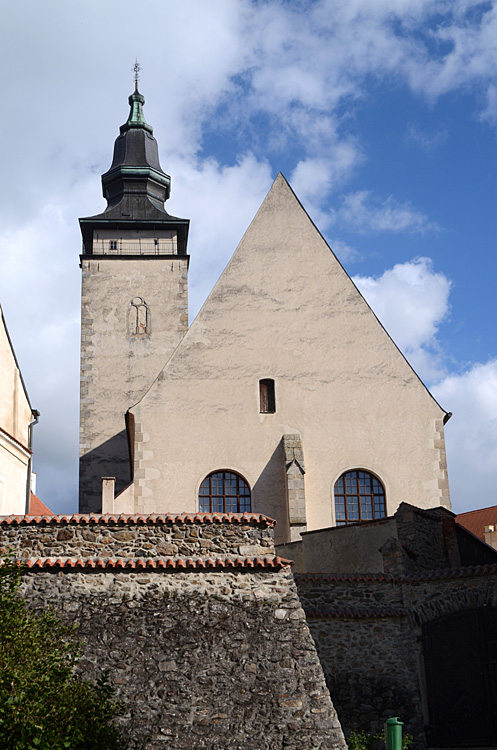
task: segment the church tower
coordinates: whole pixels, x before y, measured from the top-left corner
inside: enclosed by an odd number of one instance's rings
[[[103,194],[108,204],[103,213],[80,220],[83,242],[81,259],[82,291],[80,421],[80,512],[100,512],[102,501],[102,477],[115,477],[117,494],[131,481],[125,414],[144,394],[188,329],[187,292],[188,255],[187,248],[189,221],[169,215],[163,205],[170,195],[170,177],[162,170],[152,127],[146,123],[143,112],[144,98],[139,91],[136,79],[135,90],[129,98],[130,114],[115,143],[112,165],[102,177]]]

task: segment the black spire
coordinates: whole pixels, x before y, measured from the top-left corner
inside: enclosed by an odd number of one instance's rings
[[[107,210],[115,214],[114,207],[121,207],[119,213],[123,216],[131,215],[134,219],[147,218],[156,211],[164,212],[164,202],[169,198],[171,179],[162,169],[159,161],[158,146],[153,134],[153,128],[146,123],[143,113],[144,98],[137,88],[129,97],[130,113],[126,123],[120,127],[120,134],[115,142],[113,161],[110,168],[102,177],[103,194],[109,204]]]
[[[178,241],[178,254],[186,254],[189,220],[175,217],[168,214],[164,207],[164,203],[170,196],[171,177],[163,171],[159,160],[158,145],[153,135],[153,129],[145,120],[143,112],[144,98],[138,90],[137,70],[135,65],[135,90],[129,97],[130,112],[127,121],[120,128],[120,133],[115,142],[113,160],[110,168],[102,177],[103,194],[108,203],[107,207],[101,214],[80,220],[84,247],[83,254],[94,254],[93,247],[94,233],[105,228],[121,229],[132,228],[136,230],[158,228],[176,230]]]

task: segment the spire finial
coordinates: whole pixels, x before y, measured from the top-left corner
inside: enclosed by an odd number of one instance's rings
[[[135,62],[135,63],[132,69],[134,73],[135,89],[135,91],[138,91],[138,88],[139,74],[142,69],[142,65],[141,67],[136,57]]]
[[[132,70],[134,72],[135,88],[134,92],[129,96],[128,101],[130,105],[130,113],[127,121],[120,129],[121,134],[127,131],[131,128],[141,128],[146,130],[152,134],[153,130],[151,126],[146,123],[143,112],[143,106],[145,102],[145,98],[141,94],[138,89],[139,73],[142,69],[137,59],[136,60]]]

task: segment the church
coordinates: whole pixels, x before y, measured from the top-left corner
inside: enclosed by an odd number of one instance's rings
[[[64,619],[77,620],[86,651],[85,667],[91,680],[107,669],[128,712],[125,727],[131,738],[148,747],[306,750],[310,747],[343,750],[353,729],[377,733],[389,717],[400,716],[416,747],[497,747],[497,690],[492,669],[497,662],[497,553],[451,513],[443,428],[450,415],[433,398],[369,307],[280,173],[198,316],[188,325],[189,221],[166,212],[172,181],[161,167],[157,143],[143,113],[144,99],[137,87],[129,98],[130,113],[116,140],[112,164],[101,180],[108,207],[100,214],[83,219],[80,456],[80,514],[69,516],[28,513],[0,517],[0,549],[10,549],[26,564],[23,593],[30,607],[54,606]],[[24,392],[23,425],[35,416]]]
[[[117,138],[111,168],[101,177],[107,207],[101,214],[79,220],[83,237],[80,447],[80,512],[145,514],[186,512],[259,513],[276,519],[276,544],[298,541],[303,532],[390,517],[403,502],[425,509],[450,506],[443,426],[451,415],[436,402],[376,317],[312,221],[283,175],[279,175],[196,319],[188,326],[188,220],[170,215],[163,206],[170,196],[171,180],[160,165],[157,143],[143,113],[144,99],[137,87],[129,99],[130,113]]]

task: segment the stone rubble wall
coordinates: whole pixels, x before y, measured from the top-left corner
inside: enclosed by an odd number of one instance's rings
[[[193,559],[209,557],[221,558],[236,556],[249,557],[261,555],[274,555],[272,520],[236,522],[193,522],[192,517],[173,516],[174,520],[162,520],[151,517],[138,521],[119,520],[100,516],[86,517],[83,522],[77,516],[64,521],[57,517],[37,522],[15,521],[4,520],[0,525],[0,553],[10,549],[22,559],[63,557],[90,558],[148,558],[164,557]]]
[[[451,513],[441,508],[442,514],[432,511],[420,510],[403,502],[395,515],[398,536],[403,548],[403,574],[415,574],[424,570],[431,570],[439,568],[456,566],[461,564],[457,549],[457,543],[455,539],[455,521]]]
[[[401,572],[406,575],[415,575],[437,569],[497,564],[497,551],[492,549],[457,523],[454,514],[442,507],[423,510],[402,502],[395,515],[397,535],[403,549],[403,568]]]
[[[127,711],[121,722],[126,734],[149,749],[184,750],[345,750],[346,746],[289,568],[278,571],[260,572],[159,573],[155,572],[131,573],[29,571],[23,578],[23,594],[31,607],[54,606],[62,618],[78,624],[78,634],[85,642],[85,656],[79,667],[93,680],[106,668]]]
[[[119,720],[125,733],[138,748],[174,750],[346,750],[346,745],[288,563],[274,555],[273,520],[253,514],[238,516],[196,514],[175,516],[8,518],[0,521],[0,550],[10,549],[28,565],[21,589],[30,608],[52,606],[63,620],[78,624],[78,634],[86,646],[79,667],[89,679],[95,679],[106,669],[127,713]],[[204,570],[188,562],[194,558],[208,564]]]
[[[405,610],[402,586],[385,576],[385,580],[355,580],[352,576],[338,580],[316,577],[313,581],[297,576],[298,590],[323,668],[328,686],[334,697],[334,703],[346,736],[354,729],[364,729],[370,732],[380,732],[387,718],[398,715],[405,724],[405,731],[413,734],[416,738],[424,740],[424,723],[421,709],[418,668],[419,646],[413,636]]]
[[[497,606],[497,565],[472,568],[445,569],[409,577],[384,575],[295,576],[298,591],[336,709],[346,737],[352,729],[364,729],[369,732],[381,731],[384,721],[391,716],[399,716],[405,724],[404,732],[414,734],[414,748],[427,748],[425,728],[429,721],[423,663],[422,628],[424,623],[460,611],[486,606]]]

